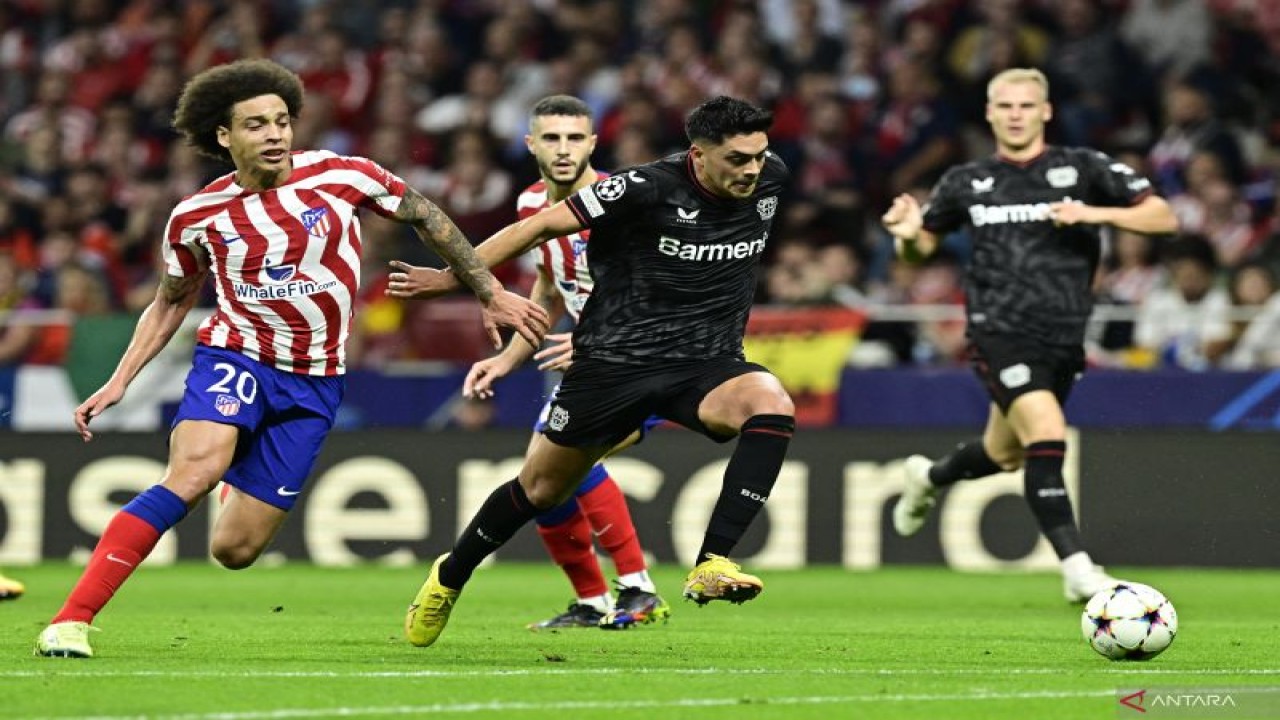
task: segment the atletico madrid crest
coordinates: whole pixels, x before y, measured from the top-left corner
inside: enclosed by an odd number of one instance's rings
[[[238,414],[242,403],[236,398],[229,395],[219,395],[215,400],[215,409],[221,414],[226,417],[230,417]]]
[[[311,236],[322,238],[327,238],[330,229],[330,225],[328,217],[328,210],[324,207],[319,207],[306,210],[301,214],[301,220],[305,228]]]

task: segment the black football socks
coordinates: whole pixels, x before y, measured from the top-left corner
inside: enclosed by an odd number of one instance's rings
[[[702,546],[694,563],[702,563],[709,554],[728,556],[767,500],[783,463],[795,426],[794,417],[782,415],[757,415],[750,418],[743,424],[736,448],[727,466],[720,495],[714,508]]]
[[[1066,490],[1062,473],[1066,447],[1065,441],[1042,441],[1029,444],[1025,449],[1024,479],[1025,497],[1044,535],[1050,542],[1057,556],[1063,558],[1082,550],[1078,529],[1075,523],[1070,499]]]
[[[982,478],[1002,471],[1001,467],[991,459],[985,450],[981,437],[979,439],[958,445],[955,451],[934,462],[929,472],[929,480],[934,486],[942,487],[959,481]]]
[[[440,566],[439,581],[447,588],[461,590],[471,576],[475,568],[488,556],[504,544],[539,512],[527,497],[517,478],[496,488],[487,499],[457,540],[449,556]]]

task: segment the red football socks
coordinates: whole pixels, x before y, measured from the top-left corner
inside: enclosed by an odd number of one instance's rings
[[[619,576],[646,570],[645,560],[624,494],[613,479],[609,477],[593,489],[577,498],[580,507],[589,521],[594,536],[611,556]]]
[[[73,621],[91,622],[138,566],[153,550],[161,535],[151,524],[128,512],[120,511],[108,523],[82,575],[62,608],[53,619],[53,623]]]
[[[561,567],[569,578],[578,598],[587,598],[607,594],[608,587],[594,552],[591,528],[586,516],[581,511],[576,511],[567,521],[551,526],[538,525],[537,530],[555,563]]]

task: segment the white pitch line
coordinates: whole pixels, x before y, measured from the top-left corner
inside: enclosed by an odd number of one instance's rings
[[[1032,699],[1071,699],[1115,696],[1115,690],[1059,692],[1047,691],[1006,693],[982,692],[958,694],[875,694],[840,696],[694,698],[665,700],[646,700],[566,701],[539,703],[525,702],[500,702],[441,704],[414,706],[299,708],[247,712],[234,712],[149,716],[93,716],[79,720],[138,720],[149,717],[159,720],[281,720],[298,718],[402,715],[423,716],[433,713],[528,712],[543,711],[646,709],[718,707],[731,706],[821,705],[832,704],[1027,700]],[[57,715],[38,720],[56,720]]]
[[[0,671],[0,678],[95,677],[226,678],[386,678],[393,679],[552,676],[615,675],[767,675],[790,676],[936,676],[1035,675],[1174,676],[1267,676],[1280,675],[1280,668],[1257,668],[1239,669],[1223,668],[1182,670],[1170,668],[1130,667],[1104,667],[1072,670],[1060,667],[992,669],[964,668],[953,669],[932,668],[877,669],[873,668],[819,668],[804,670],[783,670],[740,668],[643,669],[599,668],[542,668],[495,670],[472,670],[354,671],[239,671],[202,670],[184,671],[141,670],[68,670],[66,664],[55,668],[52,664],[45,670]]]

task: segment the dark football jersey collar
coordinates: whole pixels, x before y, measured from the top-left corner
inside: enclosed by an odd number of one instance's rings
[[[1048,154],[1052,148],[1050,144],[1045,144],[1041,152],[1034,156],[1026,160],[1017,160],[1001,154],[998,151],[994,156],[997,161],[1020,168],[1025,168],[1030,166],[1037,162]]]

